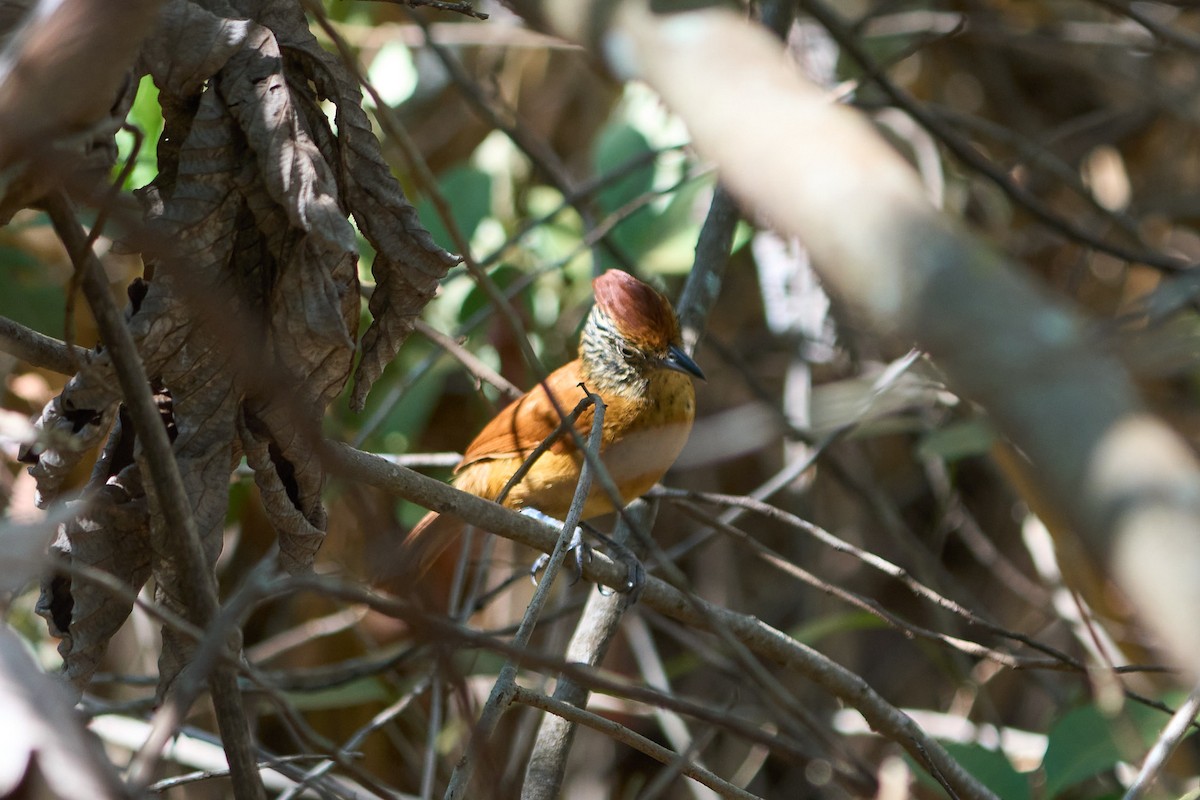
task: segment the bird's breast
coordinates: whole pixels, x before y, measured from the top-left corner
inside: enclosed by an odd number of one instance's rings
[[[691,379],[679,373],[665,372],[652,379],[644,398],[627,398],[618,395],[606,398],[602,460],[628,502],[649,490],[673,464],[686,442],[691,429],[695,408],[695,394]]]

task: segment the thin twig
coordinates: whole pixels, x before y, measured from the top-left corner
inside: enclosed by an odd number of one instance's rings
[[[173,551],[179,560],[178,587],[190,621],[203,628],[217,615],[218,607],[214,574],[204,555],[188,497],[170,443],[151,394],[149,382],[135,344],[113,299],[96,255],[86,245],[88,236],[77,220],[69,199],[62,192],[53,192],[43,203],[57,233],[65,244],[78,273],[82,274],[82,287],[112,361],[121,390],[150,471],[151,496],[163,517],[163,533],[174,537],[160,545]],[[265,800],[235,672],[227,664],[218,664],[208,678],[219,724],[228,755],[238,799]]]
[[[501,504],[506,498],[511,490],[527,475],[539,458],[553,446],[561,437],[574,428],[576,420],[588,406],[592,405],[597,398],[583,389],[585,395],[555,429],[532,450],[502,488],[496,497],[490,499]]]
[[[423,680],[390,705],[373,716],[369,722],[354,732],[338,752],[341,757],[350,757],[370,734],[390,722],[407,708],[420,694],[424,689]],[[326,759],[306,772],[302,780],[278,796],[277,800],[293,800],[315,781],[323,776],[338,763],[333,759]]]
[[[723,532],[750,548],[766,562],[780,571],[846,603],[867,612],[907,635],[941,643],[975,658],[986,658],[1011,669],[1043,669],[1067,671],[1077,671],[1083,668],[1081,664],[1065,661],[1061,658],[1030,659],[916,625],[887,609],[882,603],[825,581],[774,551],[736,527],[724,523],[692,504],[681,502],[678,506],[693,519]]]
[[[781,664],[815,682],[824,689],[860,711],[876,731],[899,744],[923,766],[938,775],[962,798],[990,798],[994,796],[907,716],[881,698],[860,676],[759,620],[685,594],[652,576],[648,576],[640,601],[663,614],[690,625],[712,630],[714,620],[751,651]],[[362,482],[440,511],[451,511],[470,523],[544,551],[552,549],[551,533],[536,521],[422,475],[409,471],[340,444],[330,444],[324,453],[327,467],[347,479]],[[584,566],[585,577],[615,588],[625,585],[626,568],[598,554]]]
[[[653,800],[675,779],[684,765],[692,764],[705,769],[705,765],[698,756],[708,745],[717,733],[715,728],[706,729],[700,736],[693,735],[686,721],[679,714],[663,709],[655,709],[654,716],[659,727],[670,744],[678,752],[674,762],[658,774],[643,794],[644,800]],[[675,691],[670,684],[670,675],[643,615],[635,614],[630,616],[626,626],[626,635],[632,652],[643,680],[649,685],[664,692]],[[695,786],[688,786],[695,800],[710,800],[711,791]],[[653,790],[656,783],[659,791]],[[725,705],[729,707],[728,699]]]
[[[134,139],[133,146],[117,178],[108,187],[100,201],[98,213],[88,234],[87,247],[92,248],[102,234],[122,189],[125,185],[135,168],[137,159],[144,142],[144,135],[139,127],[125,123],[120,129],[130,134]]]
[[[659,691],[594,668],[564,662],[561,656],[513,646],[509,640],[472,629],[448,619],[443,615],[426,611],[410,601],[375,593],[357,584],[321,576],[292,576],[280,579],[280,587],[292,592],[311,591],[321,595],[369,605],[379,612],[406,622],[416,634],[428,640],[454,644],[460,647],[484,649],[515,661],[522,667],[565,677],[587,687],[591,691],[657,707],[666,708],[718,727],[750,742],[767,746],[779,757],[798,762],[813,760],[816,755],[795,739],[720,708],[714,708],[707,699],[691,699]],[[544,529],[539,532],[557,541],[557,534]],[[540,523],[525,519],[540,529]],[[545,549],[553,549],[548,541]]]
[[[680,190],[689,183],[714,172],[711,166],[689,171],[683,175],[672,185],[659,189],[652,189],[629,200],[592,225],[584,234],[579,244],[559,258],[552,266],[556,269],[560,269],[573,261],[583,252],[593,247],[620,224],[630,218],[636,211],[655,202],[664,196]]]
[[[216,769],[212,770],[199,770],[174,776],[157,781],[146,788],[147,793],[160,794],[170,789],[220,778],[227,778],[230,774],[229,769]],[[300,763],[320,759],[318,755],[305,754],[274,758],[269,760],[259,760],[258,765],[261,770],[277,769],[283,765]]]
[[[687,760],[677,760],[677,754],[617,723],[582,709],[573,704],[519,687],[513,693],[513,701],[548,712],[576,725],[583,725],[603,733],[613,740],[629,746],[665,764],[679,763],[682,774],[710,788],[723,797],[745,800],[758,800],[756,796],[728,782],[711,772]]]
[[[1193,722],[1200,713],[1200,686],[1193,689],[1185,701],[1172,716],[1147,754],[1135,779],[1123,796],[1123,800],[1137,800],[1146,794],[1165,765],[1165,763],[1186,735],[1191,732]]]
[[[486,95],[445,45],[438,43],[430,34],[428,21],[412,14],[414,20],[424,31],[426,44],[438,59],[465,99],[493,129],[501,131],[529,158],[532,163],[560,192],[564,198],[576,197],[576,190],[566,168],[551,147],[531,133],[520,121],[518,115],[511,109],[496,110],[501,101]],[[597,241],[623,269],[634,271],[635,264],[605,232]],[[586,224],[591,224],[593,215],[592,209],[585,203],[573,201],[572,205]]]
[[[454,358],[472,375],[496,388],[510,401],[519,398],[523,393],[521,389],[509,381],[464,347],[457,341],[434,328],[419,317],[415,322],[414,329],[447,352]]]
[[[1160,41],[1173,45],[1196,54],[1200,54],[1200,38],[1189,35],[1182,30],[1158,22],[1152,15],[1145,13],[1125,0],[1091,0],[1091,2],[1134,21]]]
[[[366,609],[361,607],[349,607],[315,619],[309,619],[294,627],[269,637],[245,649],[245,656],[250,663],[261,664],[314,640],[332,635],[348,629],[360,622],[366,614]]]
[[[1108,208],[1101,203],[1094,192],[1083,182],[1077,170],[1065,162],[1043,144],[1005,126],[972,114],[965,113],[950,107],[929,104],[927,107],[931,113],[950,124],[976,132],[1014,150],[1018,159],[1023,160],[1031,168],[1044,171],[1060,182],[1091,207],[1094,212],[1113,225],[1132,241],[1144,246],[1138,226],[1138,222],[1128,214]],[[1011,165],[1004,165],[1011,170]]]
[[[177,676],[167,699],[155,713],[148,736],[129,765],[129,781],[136,789],[148,786],[164,748],[182,724],[188,711],[199,697],[207,676],[215,673],[219,661],[231,642],[241,638],[230,636],[238,631],[245,618],[266,593],[267,583],[276,565],[277,553],[273,549],[248,575],[244,583],[230,600],[206,626],[205,635],[193,653],[191,660]]]
[[[567,761],[574,738],[575,724],[562,715],[546,714],[541,721],[526,768],[521,800],[551,800],[561,796]],[[628,602],[626,594],[594,592],[590,594],[564,655],[566,662],[599,666],[616,634]],[[553,696],[555,702],[567,703],[577,708],[585,708],[589,694],[586,688],[564,676],[558,676]],[[656,505],[639,499],[628,511],[644,530],[652,528]],[[622,519],[613,537],[621,545],[632,539],[630,528]],[[635,538],[633,549],[638,556]]]
[[[805,703],[801,702],[784,684],[765,668],[758,658],[761,654],[741,638],[722,615],[713,612],[713,607],[699,598],[691,589],[687,577],[665,553],[653,538],[646,537],[644,543],[651,559],[656,562],[670,584],[681,593],[693,612],[701,617],[703,627],[713,633],[730,652],[733,659],[745,679],[762,691],[764,698],[764,707],[768,709],[784,731],[799,739],[813,739],[829,752],[822,757],[840,778],[853,784],[857,793],[875,793],[874,776],[850,755],[843,759],[833,756],[837,742],[830,736],[827,728]]]
[[[1083,670],[1084,666],[1077,660],[1058,650],[1023,635],[998,626],[916,580],[903,568],[877,555],[849,543],[817,525],[769,504],[748,497],[663,488],[656,490],[656,495],[716,504],[733,508],[739,508],[774,520],[806,533],[836,551],[850,555],[870,567],[900,582],[917,596],[993,634],[1017,641],[1042,652],[1072,669]],[[1040,663],[1035,666],[1046,667]]]

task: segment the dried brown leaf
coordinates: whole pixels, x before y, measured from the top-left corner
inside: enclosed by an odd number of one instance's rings
[[[242,48],[248,29],[255,25],[247,19],[232,19],[219,16],[194,3],[174,1],[164,4],[156,30],[147,40],[141,55],[144,67],[153,77],[160,90],[172,96],[187,97],[199,94],[205,83],[222,69],[232,56]]]
[[[342,62],[319,46],[294,4],[268,1],[266,9],[282,45],[285,57],[317,88],[318,94],[335,103],[340,179],[343,185],[344,201],[362,234],[377,252],[371,268],[377,284],[369,305],[373,320],[363,337],[361,359],[356,372],[350,406],[361,411],[370,389],[413,328],[417,316],[437,291],[438,282],[458,259],[438,246],[420,222],[382,155],[379,142],[362,107],[362,95],[356,80]]]
[[[337,203],[337,190],[331,169],[313,143],[304,120],[295,110],[275,35],[265,27],[255,25],[248,28],[242,45],[223,69],[217,86],[226,107],[233,116],[255,157],[263,184],[273,201],[286,210],[291,228],[314,235],[317,243],[332,252],[353,252],[355,248],[353,230]]]
[[[280,540],[283,566],[292,571],[309,569],[325,532],[326,517],[320,495],[325,476],[311,446],[326,404],[343,388],[351,368],[359,305],[353,229],[342,211],[335,172],[317,144],[333,141],[326,127],[315,137],[309,133],[310,115],[296,111],[317,105],[307,81],[288,82],[273,32],[258,23],[223,18],[184,0],[170,3],[143,60],[159,85],[168,140],[160,143],[160,176],[141,196],[155,237],[148,260],[155,276],[136,290],[128,325],[157,392],[206,557],[214,565],[220,550],[231,466],[244,449]],[[136,591],[152,572],[159,602],[184,612],[175,532],[166,528],[155,497],[142,491],[140,452],[132,442],[118,477],[93,490],[89,509],[64,531],[59,547],[62,557],[110,571]],[[63,635],[69,673],[79,682],[88,679],[108,639],[129,613],[129,605],[60,579],[43,588],[43,612]],[[117,386],[107,354],[100,354],[63,392],[60,408],[98,408],[114,400]],[[169,683],[187,657],[190,644],[166,630],[159,674]],[[41,468],[48,483],[64,469],[44,454]]]
[[[66,562],[106,571],[135,590],[147,580],[151,571],[148,510],[138,468],[132,463],[133,431],[126,418],[117,419],[81,499],[70,506],[78,513],[60,529],[50,555]],[[51,633],[62,638],[58,648],[64,659],[66,676],[81,690],[96,669],[109,639],[120,628],[132,610],[132,601],[116,596],[89,581],[75,581],[65,572],[46,576],[36,611],[46,619]]]
[[[135,469],[130,466],[122,477],[127,485],[118,480],[105,485],[85,502],[79,516],[67,524],[51,549],[52,554],[77,565],[86,565],[108,573],[135,589],[143,585],[152,572],[147,502]],[[132,601],[118,596],[92,582],[74,580],[63,573],[45,579],[37,610],[47,620],[52,634],[61,637],[59,645],[67,678],[81,691],[97,668],[110,639],[121,627],[132,611]]]
[[[28,472],[37,480],[37,504],[39,508],[46,508],[61,497],[63,484],[88,452],[100,443],[112,424],[116,398],[107,398],[95,408],[75,407],[63,393],[51,399],[33,424],[38,431],[38,443],[22,451],[21,460],[33,462]]]
[[[285,451],[275,446],[274,441],[290,439],[263,422],[264,417],[286,424],[287,414],[272,414],[269,409],[262,409],[263,417],[253,416],[248,409],[246,415],[239,423],[239,431],[247,462],[253,470],[263,503],[279,539],[281,567],[294,574],[309,569],[325,535],[326,514],[323,505],[319,502],[320,468],[313,458],[311,449],[290,447]],[[309,460],[298,465],[287,459],[286,451],[302,451],[309,453]]]

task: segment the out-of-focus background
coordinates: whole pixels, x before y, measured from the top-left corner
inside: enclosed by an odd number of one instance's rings
[[[741,220],[724,279],[694,354],[709,379],[697,386],[698,418],[688,447],[664,481],[666,487],[757,500],[790,516],[735,509],[727,500],[663,498],[653,537],[698,597],[764,621],[850,670],[949,749],[966,769],[1003,798],[1120,798],[1154,738],[1186,694],[1114,587],[1054,546],[1055,520],[1036,516],[1037,490],[982,411],[948,391],[937,368],[907,343],[866,335],[852,312],[827,298],[800,242],[776,236],[766,219]],[[453,253],[462,245],[513,302],[519,334],[462,266],[453,267],[359,414],[340,396],[323,419],[326,435],[448,479],[453,459],[505,400],[427,333],[438,332],[522,389],[537,381],[516,336],[524,337],[545,370],[572,360],[595,274],[621,267],[679,298],[717,185],[715,171],[690,149],[687,129],[644,84],[617,82],[581,49],[532,31],[497,3],[477,3],[487,21],[434,10],[338,1],[325,11],[376,93],[367,95],[390,164],[435,240]],[[1193,443],[1197,439],[1197,319],[1193,289],[1153,259],[1200,259],[1200,13],[1171,2],[878,2],[837,3],[853,52],[802,9],[785,34],[796,64],[836,101],[858,107],[918,170],[931,200],[1088,314],[1097,345],[1124,360],[1153,410]],[[258,744],[306,769],[344,747],[336,773],[374,797],[444,786],[502,664],[502,655],[429,636],[357,603],[309,592],[261,602],[244,623],[245,656],[276,683],[274,700],[250,688],[245,696]],[[677,751],[758,797],[944,796],[928,774],[822,687],[767,661],[751,676],[723,639],[635,605],[602,666],[629,681],[704,704],[716,718],[698,719],[619,696],[593,695],[591,710]],[[97,328],[71,286],[72,265],[42,212],[23,210],[0,232],[0,314],[44,334],[94,346]],[[83,702],[119,768],[153,712],[160,625],[138,608],[109,646]],[[329,531],[316,570],[368,584],[425,510],[370,487],[331,478],[325,492]],[[711,797],[710,791],[600,731],[579,731],[561,796],[574,798]],[[64,385],[67,377],[0,353],[3,526],[37,522],[34,482],[16,457],[26,424]],[[227,597],[276,539],[252,478],[245,469],[233,474],[218,578]],[[527,602],[530,554],[502,543],[474,553],[492,565],[470,624],[505,638]],[[170,784],[171,776],[214,769],[211,714],[201,702],[155,778],[165,798],[229,797],[222,777]],[[490,798],[519,797],[537,714],[523,708],[504,715],[480,767]],[[152,79],[143,77],[127,121],[145,136],[125,189],[153,181],[162,115]],[[532,643],[537,652],[559,654],[592,585],[563,583]],[[47,671],[60,663],[31,587],[13,595],[5,616]],[[1188,739],[1160,776],[1157,796],[1196,796],[1196,750]],[[142,272],[142,261],[103,235],[95,245],[116,294]],[[443,599],[455,588],[452,558],[421,589]],[[360,238],[364,329],[372,279],[370,246]],[[736,719],[765,737],[786,736],[801,752],[774,748],[721,719]],[[417,178],[406,148],[417,151],[435,180],[436,192]],[[710,521],[719,517],[770,550],[769,557]],[[553,670],[528,669],[520,682],[544,689]],[[83,458],[67,486],[85,484],[92,464]],[[121,159],[132,157],[133,136],[120,132]],[[869,77],[883,69],[893,93]],[[818,540],[811,525],[845,544]]]

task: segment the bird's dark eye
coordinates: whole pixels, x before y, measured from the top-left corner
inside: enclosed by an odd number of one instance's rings
[[[636,354],[635,350],[631,347],[627,346],[623,346],[620,348],[622,357],[628,360],[632,360]]]

